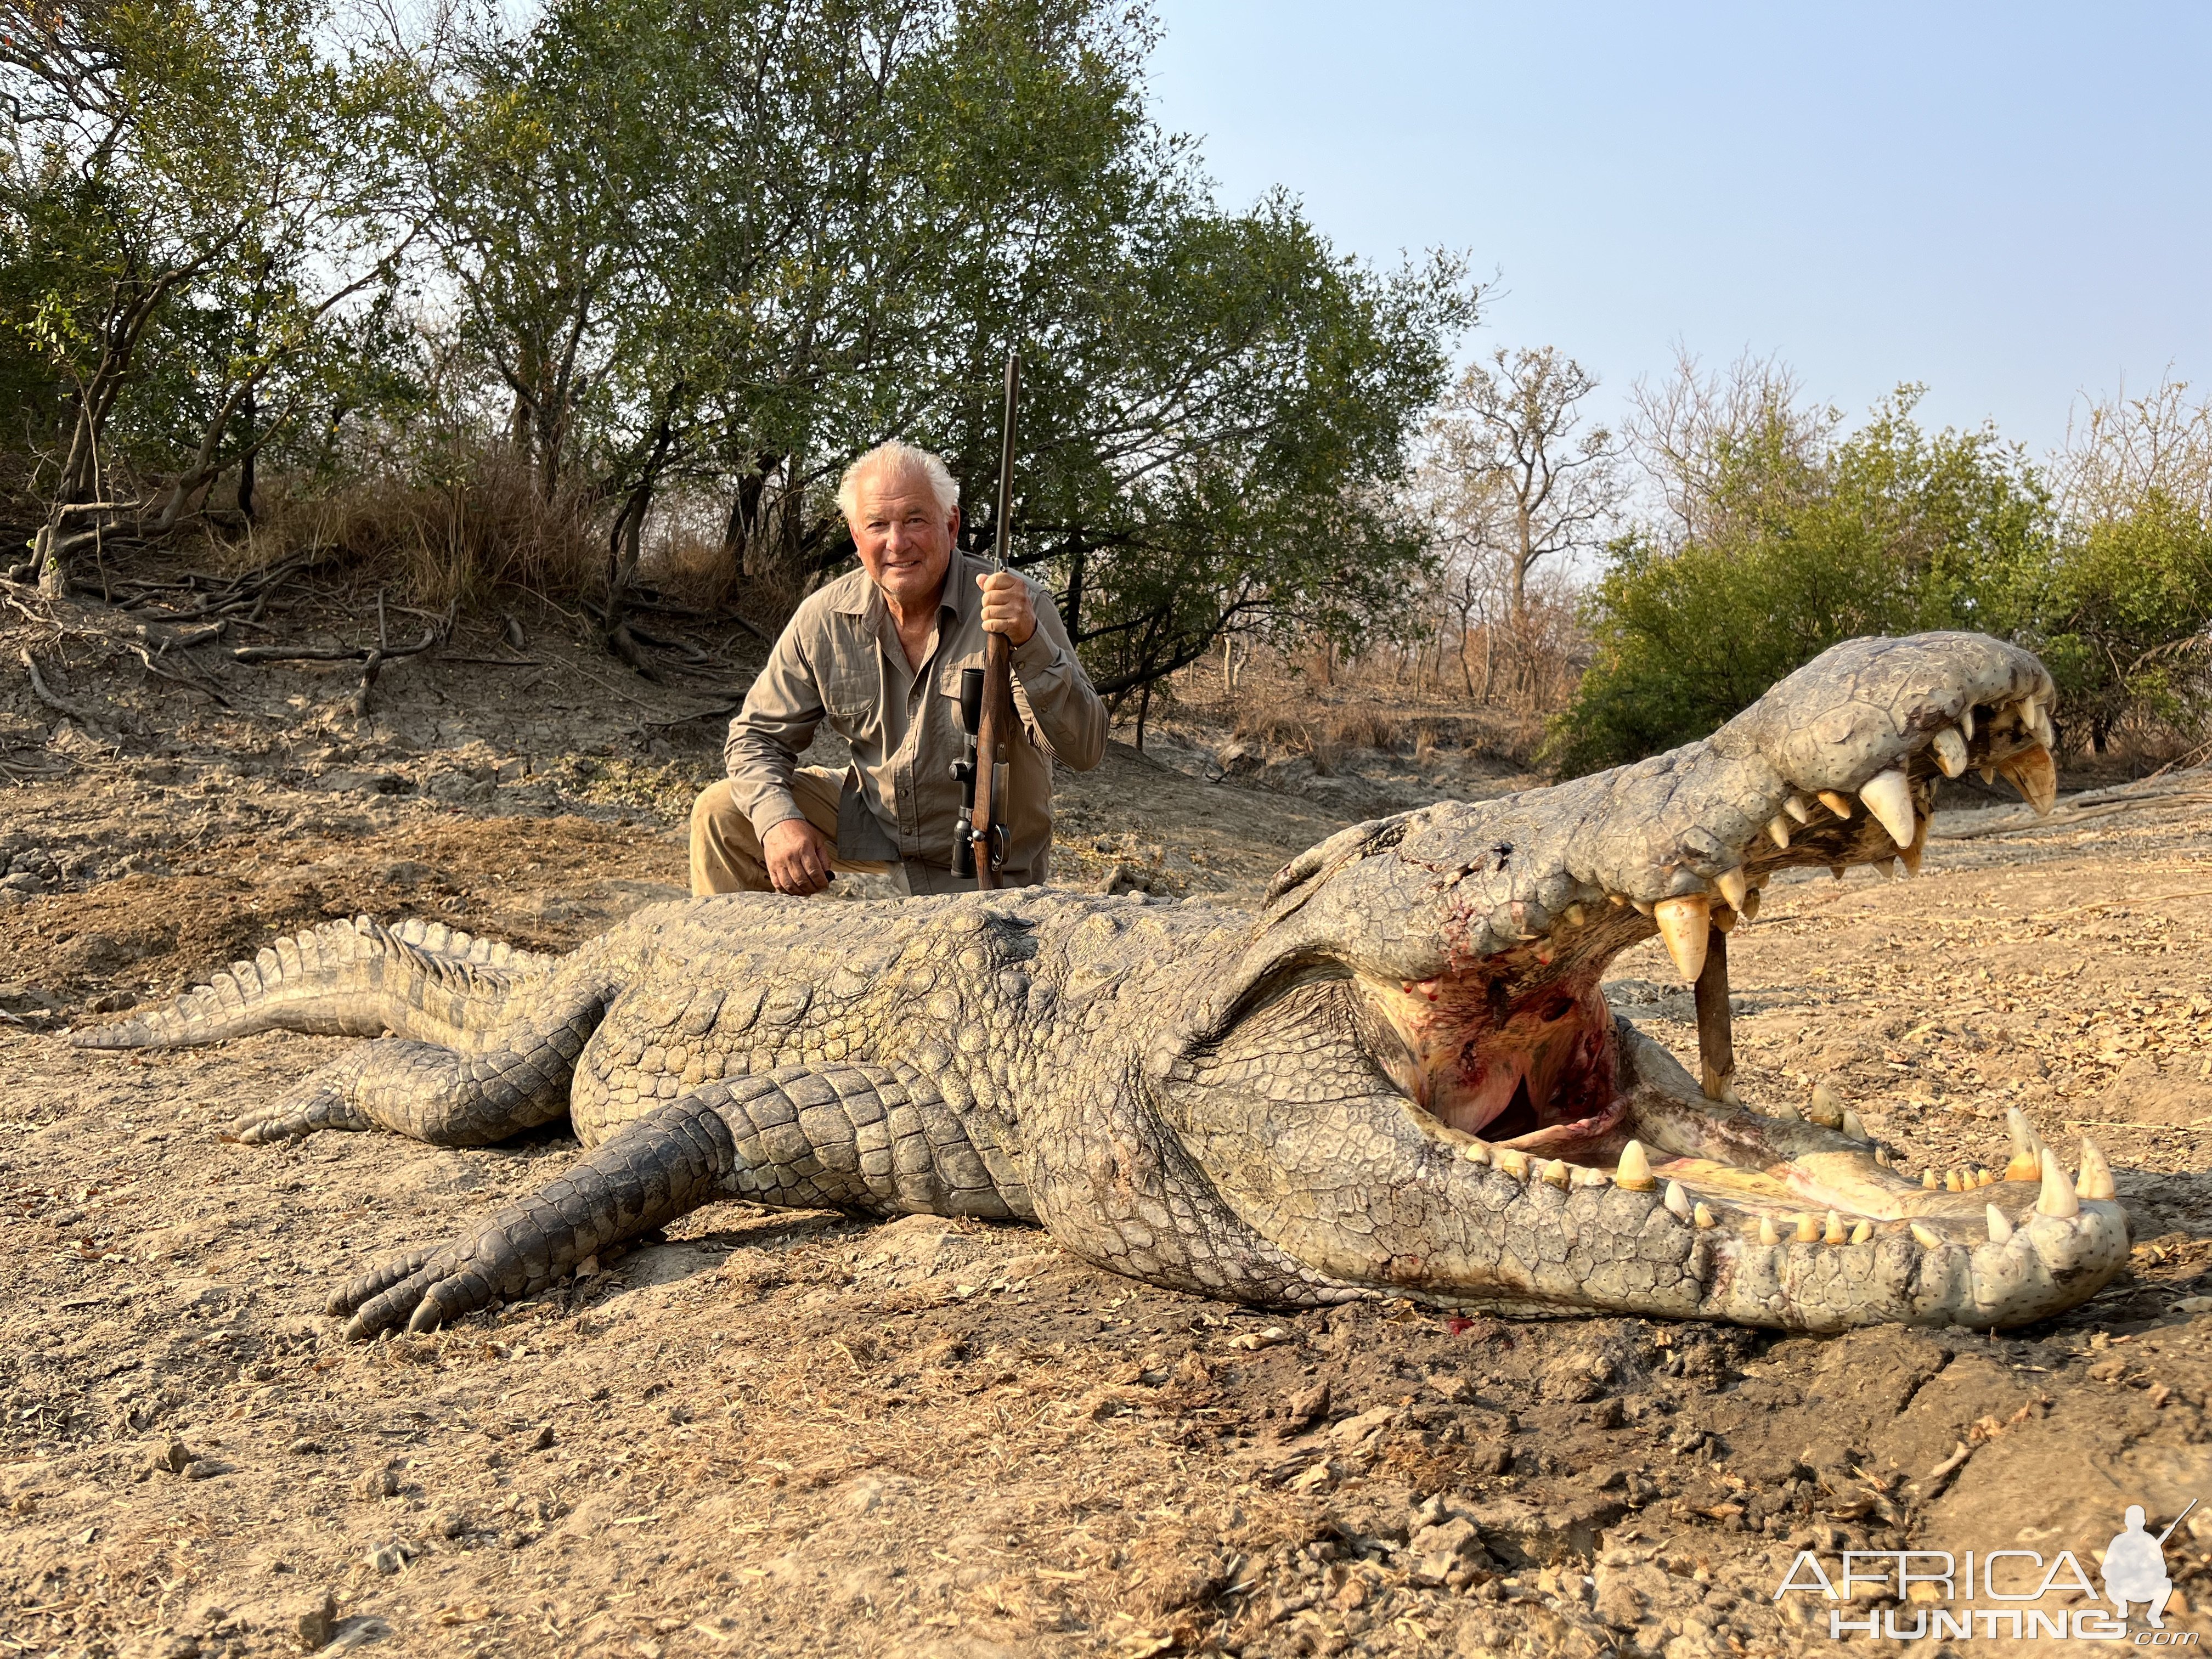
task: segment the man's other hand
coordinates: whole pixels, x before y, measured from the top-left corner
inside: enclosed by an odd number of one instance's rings
[[[773,825],[763,838],[763,853],[771,884],[777,891],[802,897],[824,890],[831,880],[827,838],[805,818],[791,818]]]
[[[1024,645],[1036,631],[1036,617],[1027,582],[1012,572],[1001,571],[979,575],[977,581],[982,595],[981,623],[984,631],[1006,635],[1012,646]]]

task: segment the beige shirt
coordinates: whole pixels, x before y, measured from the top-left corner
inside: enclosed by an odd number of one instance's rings
[[[985,561],[954,551],[935,632],[921,671],[912,670],[882,594],[862,570],[846,575],[805,599],[781,635],[730,728],[725,755],[733,798],[762,836],[776,823],[803,816],[791,793],[798,758],[825,718],[854,751],[839,814],[838,856],[848,860],[904,861],[921,890],[945,890],[963,790],[951,769],[966,751],[958,703],[962,669],[983,665],[985,644],[977,578],[991,568]],[[1009,885],[1042,883],[1048,872],[1053,760],[1087,771],[1103,758],[1108,723],[1104,706],[1085,677],[1049,595],[1030,580],[1038,626],[1012,653],[1018,734],[1011,743],[1006,818],[1009,844],[1002,874]]]

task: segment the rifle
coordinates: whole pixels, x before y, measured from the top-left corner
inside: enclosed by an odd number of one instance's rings
[[[2196,1507],[2197,1500],[2192,1498],[2186,1507],[2154,1541],[2161,1547],[2190,1512]]]
[[[998,890],[1007,845],[1000,775],[1016,722],[1012,692],[1011,645],[1005,634],[987,633],[984,668],[963,670],[961,699],[963,724],[969,738],[966,757],[953,767],[954,776],[964,785],[964,799],[956,837],[952,870],[957,876],[975,875],[980,890]],[[1018,355],[1010,351],[1006,366],[1002,453],[994,524],[994,574],[1008,569],[1019,371]]]

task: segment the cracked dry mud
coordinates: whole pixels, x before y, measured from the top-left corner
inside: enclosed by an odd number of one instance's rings
[[[1825,1603],[1771,1595],[1797,1548],[2073,1548],[2088,1567],[2130,1501],[2163,1523],[2212,1483],[2203,1413],[2212,1383],[2212,1190],[2200,1126],[2212,1116],[2212,812],[2193,803],[1932,845],[1918,882],[1780,880],[1733,945],[1738,1085],[1751,1100],[1802,1099],[1826,1079],[1911,1169],[2003,1164],[2005,1107],[2019,1103],[2071,1160],[2081,1126],[2104,1145],[2137,1226],[2131,1273],[2066,1317],[1999,1338],[1875,1329],[1828,1340],[1636,1320],[1473,1321],[1395,1305],[1260,1314],[1131,1284],[1076,1265],[1034,1231],[918,1218],[885,1226],[720,1203],[580,1283],[430,1335],[349,1346],[319,1311],[328,1285],[404,1243],[435,1240],[571,1162],[574,1142],[552,1131],[477,1152],[334,1134],[284,1148],[223,1144],[215,1127],[348,1045],[285,1035],[129,1059],[69,1050],[60,1032],[94,1006],[169,993],[228,957],[331,913],[440,915],[538,948],[562,948],[681,882],[682,847],[650,790],[623,803],[501,778],[502,753],[466,763],[477,791],[380,793],[380,778],[437,776],[476,732],[408,738],[406,708],[388,740],[334,791],[179,717],[181,754],[100,757],[0,803],[9,844],[56,866],[0,919],[1,1182],[13,1285],[0,1364],[0,1632],[17,1652],[297,1653],[307,1634],[387,1652],[520,1654],[1596,1653],[1628,1645],[1669,1656],[1828,1646]],[[1224,901],[1246,900],[1279,859],[1336,826],[1297,801],[1195,783],[1122,755],[1110,780],[1076,780],[1068,870],[1126,841],[1199,853]],[[1656,942],[1615,961],[1608,995],[1694,1066],[1693,1014]],[[2194,1630],[2212,1569],[2187,1524],[2166,1553]]]

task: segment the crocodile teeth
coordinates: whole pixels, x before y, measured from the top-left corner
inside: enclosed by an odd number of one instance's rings
[[[1516,1180],[1525,1179],[1528,1172],[1528,1159],[1526,1154],[1517,1149],[1510,1147],[1499,1147],[1495,1150],[1492,1159],[1493,1166],[1501,1172]]]
[[[1678,1182],[1670,1181],[1667,1183],[1662,1201],[1667,1209],[1680,1218],[1689,1219],[1692,1214],[1692,1206],[1686,1191]]]
[[[1932,1166],[1923,1171],[1921,1183],[1923,1189],[1936,1189],[1940,1183],[1936,1170]]]
[[[1840,1126],[1841,1133],[1851,1139],[1863,1142],[1870,1141],[1873,1138],[1854,1110],[1846,1108],[1843,1112]]]
[[[1823,1237],[1823,1242],[1831,1246],[1840,1245],[1847,1242],[1848,1235],[1837,1212],[1831,1210],[1827,1213]]]
[[[2024,701],[2022,712],[2025,723],[2029,730],[2046,749],[2056,748],[2055,731],[2048,712],[2039,699],[2032,697]]]
[[[1624,1146],[1619,1158],[1614,1176],[1614,1183],[1627,1191],[1651,1191],[1657,1185],[1651,1172],[1646,1151],[1638,1140],[1632,1139]]]
[[[1811,804],[1804,796],[1794,793],[1784,801],[1784,811],[1800,824],[1810,823],[1812,816]]]
[[[2086,1134],[2083,1138],[2080,1171],[2076,1184],[2077,1196],[2089,1200],[2113,1200],[2116,1196],[2116,1188],[2106,1158]]]
[[[1741,866],[1718,875],[1714,881],[1729,905],[1740,913],[1744,909],[1749,889],[1748,879]]]
[[[1775,1121],[1794,1122],[1802,1121],[1801,1115],[1796,1108],[1785,1103],[1777,1106],[1769,1115]]]
[[[1972,707],[1970,705],[1963,708],[1959,717],[1959,726],[1964,738],[1969,741],[1974,737],[1975,722]]]
[[[1826,1081],[1814,1085],[1805,1115],[1811,1121],[1826,1127],[1838,1128],[1842,1121],[1843,1109],[1833,1089]]]
[[[1991,1243],[2002,1244],[2008,1241],[2013,1235],[2013,1227],[1995,1204],[1985,1205],[1985,1217],[1989,1237]]]
[[[1862,1220],[1852,1230],[1850,1241],[1854,1245],[1864,1244],[1870,1241],[1873,1236],[1873,1228],[1869,1222]]]
[[[2057,772],[2050,749],[2039,745],[2016,753],[1998,763],[1998,769],[2039,816],[2047,815],[2055,805],[2057,793]]]
[[[1759,1220],[1758,1231],[1758,1241],[1763,1245],[1775,1245],[1780,1243],[1779,1234],[1771,1218],[1762,1216]]]
[[[1954,1169],[1946,1171],[1942,1183],[1945,1190],[1954,1193],[1963,1191],[1966,1184],[1961,1170]]]
[[[1563,1189],[1568,1188],[1571,1180],[1568,1167],[1563,1160],[1553,1159],[1541,1165],[1540,1178],[1543,1182]]]
[[[1839,818],[1849,819],[1852,815],[1852,806],[1849,798],[1838,792],[1824,790],[1818,792],[1818,799]]]
[[[1913,1222],[1908,1224],[1912,1237],[1925,1249],[1933,1249],[1941,1248],[1944,1242],[1940,1236],[1920,1223]]]
[[[1707,1205],[1701,1201],[1693,1206],[1692,1218],[1694,1226],[1700,1230],[1710,1230],[1717,1226],[1717,1220]]]
[[[2035,1207],[2037,1213],[2060,1218],[2073,1217],[2079,1212],[2079,1200],[2073,1185],[2067,1178],[2056,1155],[2046,1149],[2043,1152],[2041,1187]]]
[[[1779,849],[1786,849],[1790,844],[1790,821],[1784,814],[1778,814],[1770,819],[1766,826],[1766,832]]]
[[[2041,1143],[2025,1114],[2017,1107],[2008,1109],[2007,1123],[2014,1150],[2002,1177],[2008,1181],[2039,1181],[2041,1174]]]
[[[1577,928],[1583,927],[1586,921],[1586,912],[1579,902],[1570,904],[1565,913],[1565,917],[1570,926]]]
[[[1693,985],[1703,970],[1708,950],[1711,902],[1708,895],[1698,894],[1658,901],[1653,913],[1669,955],[1683,982]]]
[[[1576,1188],[1599,1188],[1612,1185],[1611,1178],[1603,1171],[1585,1166],[1570,1165],[1570,1184]]]
[[[1821,1231],[1820,1224],[1811,1213],[1800,1213],[1796,1224],[1795,1236],[1797,1241],[1802,1243],[1814,1243],[1819,1241]]]
[[[1984,786],[1994,786],[1996,772],[1994,766],[1985,765],[1978,769],[1980,780]]]
[[[1911,845],[1916,837],[1917,825],[1910,783],[1903,769],[1891,769],[1876,775],[1859,789],[1860,799],[1900,848]]]
[[[1931,743],[1931,750],[1937,765],[1947,778],[1955,779],[1963,775],[1969,763],[1966,738],[1954,727],[1946,727],[1936,733]]]
[[[1491,1161],[1488,1149],[1480,1142],[1471,1141],[1462,1149],[1462,1155],[1466,1160],[1477,1164],[1486,1164]]]

